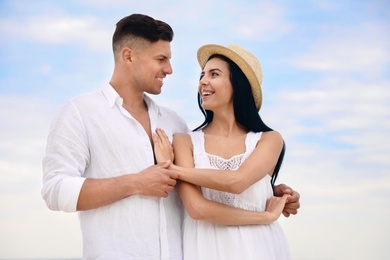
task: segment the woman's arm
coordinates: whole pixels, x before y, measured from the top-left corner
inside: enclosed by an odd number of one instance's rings
[[[282,197],[273,197],[268,200],[267,204],[267,208],[265,212],[260,212],[247,210],[236,208],[216,202],[208,200],[203,197],[199,187],[192,184],[181,181],[178,185],[179,189],[179,194],[188,213],[192,219],[201,220],[223,225],[242,225],[265,224],[270,224],[279,218],[283,210],[286,201],[289,195],[285,195]]]
[[[232,207],[219,203],[204,198],[199,187],[195,185],[185,182],[181,182],[178,184],[179,190],[179,194],[188,213],[193,219],[199,220],[203,220],[218,224],[231,225],[269,224],[278,219],[282,212],[288,195],[281,197],[272,197],[267,204],[267,208],[265,212],[260,212],[241,209]],[[175,154],[175,164],[188,168],[194,167],[192,143],[189,135],[185,134],[174,135],[173,143],[173,147]]]
[[[278,132],[273,131],[269,132],[263,133],[254,150],[251,154],[242,164],[237,170],[232,170],[198,169],[184,167],[176,163],[169,168],[173,169],[179,173],[179,179],[200,186],[223,191],[239,194],[261,179],[267,174],[272,174],[272,171],[275,166],[283,145],[283,140],[281,136]],[[179,148],[174,145],[174,150]],[[178,136],[177,139],[182,137]]]
[[[175,166],[171,164],[171,168],[181,169],[181,174],[186,173],[191,175],[191,172],[198,173],[203,171],[204,176],[197,176],[196,174],[192,174],[193,176],[188,175],[186,180],[190,181],[192,180],[196,183],[203,183],[205,187],[226,191],[230,191],[229,187],[226,181],[219,175],[216,176],[219,178],[211,180],[215,175],[215,170],[211,170],[193,169],[193,160],[192,163],[188,169],[179,165],[175,167]],[[274,187],[274,192],[275,196],[280,197],[284,195],[289,195],[283,211],[283,214],[287,217],[291,214],[297,214],[300,204],[299,200],[300,198],[300,194],[289,187],[283,184],[279,184]],[[155,146],[161,146],[156,153],[156,158],[159,158],[158,162],[166,161],[169,160],[173,161],[172,148],[165,134],[162,130],[158,130],[154,135],[154,140]],[[177,135],[174,139],[175,143],[179,143],[178,139],[187,139],[189,147],[192,151],[192,143],[188,135]],[[223,171],[225,177],[234,174],[230,171]],[[179,154],[180,145],[176,145],[176,154]],[[207,173],[209,170],[211,173],[211,178],[207,179]],[[280,136],[281,146],[283,142]],[[253,160],[254,156],[251,156],[251,160]],[[277,159],[275,154],[275,163]],[[213,186],[212,183],[217,184]],[[184,171],[188,170],[188,172]]]

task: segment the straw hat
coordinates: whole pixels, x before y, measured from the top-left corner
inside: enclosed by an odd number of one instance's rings
[[[238,45],[234,44],[224,46],[213,44],[209,44],[203,46],[198,49],[197,55],[198,61],[202,69],[203,69],[209,58],[211,56],[215,54],[223,55],[233,61],[243,72],[247,78],[251,86],[253,96],[255,101],[256,107],[259,110],[262,104],[262,90],[261,92],[262,74],[261,65],[255,55]]]

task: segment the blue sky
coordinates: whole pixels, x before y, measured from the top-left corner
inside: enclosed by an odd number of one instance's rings
[[[294,259],[389,259],[390,219],[390,63],[390,2],[383,0],[363,1],[359,0],[339,1],[212,1],[134,1],[114,0],[42,1],[0,0],[0,246],[0,259],[25,258],[56,258],[81,257],[81,237],[76,214],[48,211],[40,195],[42,173],[41,163],[50,121],[54,114],[68,98],[94,90],[109,81],[113,68],[111,37],[117,21],[130,13],[143,13],[168,22],[176,32],[172,45],[172,61],[174,73],[165,80],[163,94],[154,98],[159,102],[176,110],[193,128],[203,120],[196,104],[196,86],[200,71],[196,59],[196,51],[202,44],[213,43],[226,45],[232,43],[240,44],[258,56],[263,68],[263,106],[260,112],[267,124],[281,132],[287,142],[287,153],[278,181],[288,183],[302,194],[302,208],[297,216],[279,219],[289,240]]]

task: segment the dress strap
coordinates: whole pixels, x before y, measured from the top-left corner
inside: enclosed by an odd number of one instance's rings
[[[245,142],[246,148],[246,154],[251,154],[255,148],[257,143],[260,139],[262,134],[262,132],[248,132]]]
[[[194,155],[197,154],[203,153],[205,152],[204,147],[204,136],[202,131],[200,130],[196,131],[187,133],[190,135],[191,139],[193,145]]]

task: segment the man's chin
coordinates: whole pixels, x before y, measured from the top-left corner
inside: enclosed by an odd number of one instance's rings
[[[146,93],[150,94],[151,95],[157,95],[161,94],[162,90],[160,89],[161,90],[147,91]]]

